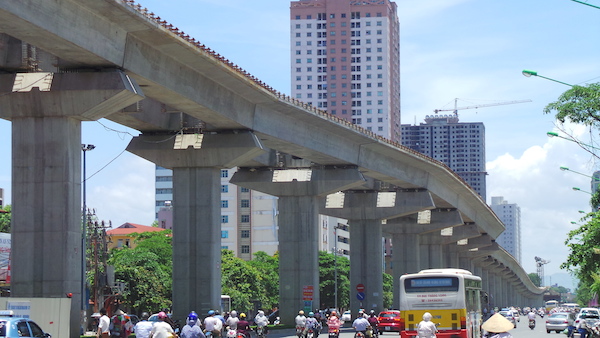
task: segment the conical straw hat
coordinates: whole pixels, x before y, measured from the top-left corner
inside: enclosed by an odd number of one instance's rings
[[[514,325],[507,319],[502,315],[500,313],[496,313],[485,322],[482,326],[483,329],[488,332],[499,333],[508,331],[514,328]]]

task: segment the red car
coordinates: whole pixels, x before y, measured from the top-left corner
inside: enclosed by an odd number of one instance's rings
[[[400,332],[400,310],[389,310],[387,311],[383,311],[379,314],[378,319],[379,322],[378,327],[378,331],[382,334],[385,332],[395,331],[396,332]]]

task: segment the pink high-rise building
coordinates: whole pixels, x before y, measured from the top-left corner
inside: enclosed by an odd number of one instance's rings
[[[292,95],[296,98],[392,140],[400,143],[400,84],[399,61],[399,24],[396,4],[388,0],[307,0],[303,1],[291,1],[291,65]]]

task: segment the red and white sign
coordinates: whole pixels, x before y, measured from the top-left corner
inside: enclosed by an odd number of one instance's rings
[[[308,285],[303,287],[303,301],[312,301],[313,299],[314,292],[314,288],[312,285]]]
[[[357,284],[356,287],[356,291],[360,292],[364,292],[365,291],[365,287],[364,284]]]

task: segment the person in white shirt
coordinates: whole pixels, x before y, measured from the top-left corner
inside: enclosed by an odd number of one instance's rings
[[[136,324],[133,329],[133,330],[135,334],[136,338],[149,338],[150,332],[153,325],[153,323],[149,321],[148,320],[149,316],[149,312],[143,312],[141,315],[141,321]]]
[[[173,336],[171,335],[176,335],[171,325],[164,321],[167,317],[166,313],[162,311],[158,313],[158,317],[159,321],[155,323],[152,327],[149,338],[169,338]]]
[[[108,338],[110,335],[110,319],[107,315],[107,312],[105,308],[102,308],[100,311],[101,316],[99,320],[98,330],[97,335],[100,338]]]
[[[417,325],[417,329],[418,337],[421,338],[435,338],[438,331],[436,326],[432,321],[431,323],[432,316],[429,312],[425,312],[423,316],[423,320]]]

